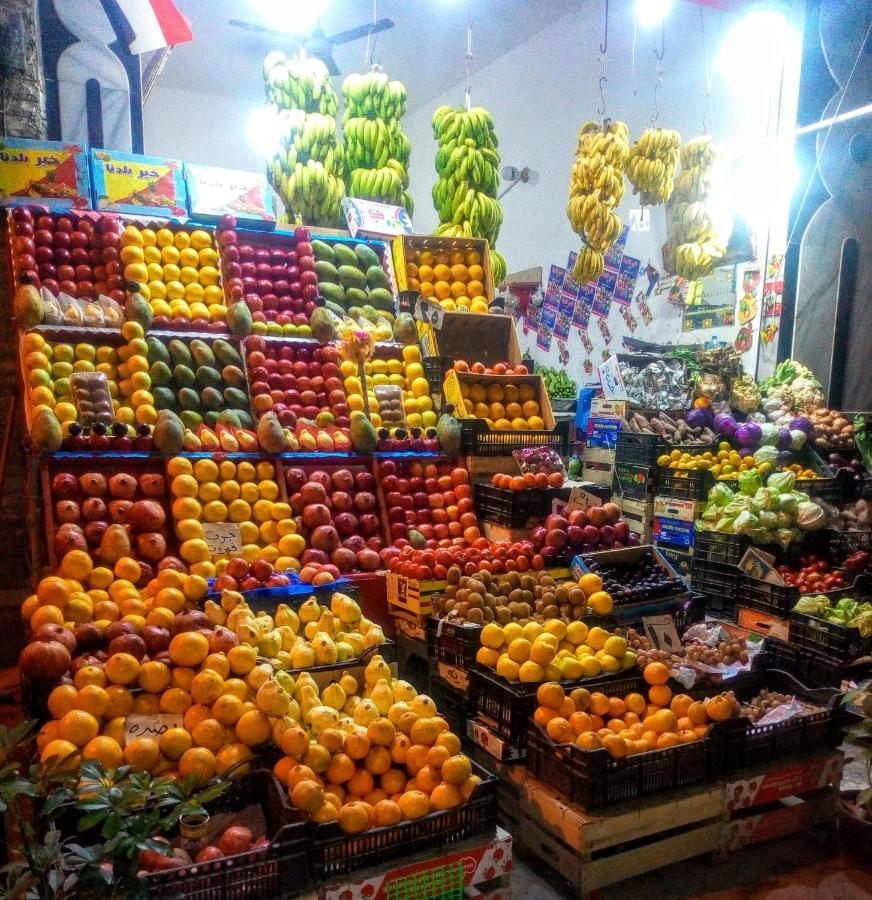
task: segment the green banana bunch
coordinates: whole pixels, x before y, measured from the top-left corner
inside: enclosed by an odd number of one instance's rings
[[[683,278],[693,281],[710,274],[726,249],[715,231],[708,202],[711,191],[711,176],[717,155],[708,135],[688,141],[680,150],[679,154],[682,168],[675,181],[675,187],[669,211],[669,238],[663,251],[667,266]]]
[[[336,119],[338,100],[326,68],[322,62],[314,58],[289,59],[279,51],[267,55],[262,66],[267,98],[276,108],[279,125],[280,145],[266,167],[269,181],[282,199],[291,221],[299,219],[310,224],[332,227],[342,225],[341,202],[345,194],[344,182],[345,158],[343,149],[337,138]]]
[[[576,382],[568,377],[565,370],[557,370],[547,366],[536,365],[534,369],[535,374],[541,375],[545,383],[546,391],[550,398],[576,399],[578,393],[578,388]]]
[[[677,131],[665,129],[646,129],[630,150],[626,170],[627,177],[640,199],[641,205],[657,205],[665,203],[671,196],[674,186],[673,178],[679,158],[680,135]]]
[[[573,229],[585,242],[579,252],[572,278],[580,285],[599,278],[604,269],[604,254],[621,233],[623,224],[614,209],[620,204],[624,191],[624,171],[630,152],[626,124],[612,120],[604,132],[596,122],[588,121],[579,130],[575,159],[571,171],[567,215]]]
[[[441,223],[433,234],[440,236],[467,238],[484,238],[489,242],[494,284],[499,286],[506,274],[506,261],[494,248],[503,219],[502,209],[497,199],[500,157],[497,151],[498,143],[491,114],[481,106],[469,109],[441,106],[435,110],[432,118],[433,134],[438,143],[435,165],[438,177],[431,194]]]
[[[404,206],[411,215],[413,204],[407,190],[409,183],[408,171],[411,143],[400,127],[399,120],[406,110],[406,88],[399,82],[391,80],[376,66],[371,72],[364,74],[351,73],[344,81],[342,88],[345,105],[343,120],[346,183],[349,195]]]

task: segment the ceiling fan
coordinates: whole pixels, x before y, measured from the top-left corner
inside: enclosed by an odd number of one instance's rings
[[[303,48],[309,56],[315,57],[324,62],[331,75],[341,75],[340,71],[332,56],[334,46],[343,44],[388,30],[394,27],[394,22],[388,18],[383,18],[373,22],[326,37],[318,24],[307,38],[288,32],[234,19],[228,22],[232,26],[254,32],[279,36]]]

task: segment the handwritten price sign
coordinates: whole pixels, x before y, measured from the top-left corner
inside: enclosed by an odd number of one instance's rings
[[[415,312],[417,318],[423,322],[431,325],[436,329],[441,329],[444,319],[445,310],[438,304],[429,301],[422,297],[420,297],[417,302]]]
[[[163,734],[171,728],[181,727],[183,723],[183,717],[179,714],[166,714],[160,713],[151,715],[139,714],[130,714],[125,719],[125,731],[124,736],[125,744],[136,738],[147,737],[157,740]]]
[[[243,546],[239,524],[225,522],[223,523],[203,523],[203,537],[211,554],[215,556],[236,555],[240,554]]]

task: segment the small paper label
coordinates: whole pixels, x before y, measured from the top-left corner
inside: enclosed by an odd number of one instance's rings
[[[240,527],[237,523],[222,522],[224,523],[203,523],[203,537],[211,554],[217,556],[241,554],[243,546]]]
[[[658,650],[673,651],[679,649],[680,641],[671,616],[667,615],[651,616],[642,618],[643,629],[653,647]]]
[[[157,714],[130,714],[125,719],[125,729],[124,736],[125,744],[136,738],[147,737],[157,739],[170,728],[183,727],[183,716],[179,714],[169,714],[159,713]]]
[[[573,487],[565,507],[565,511],[570,512],[576,510],[584,510],[593,506],[600,506],[602,502],[599,497],[579,487]]]
[[[439,304],[433,303],[420,296],[415,307],[415,314],[418,319],[436,329],[441,329],[444,320],[445,310]]]
[[[599,380],[603,391],[604,398],[611,400],[628,400],[626,390],[620,370],[617,357],[613,355],[598,367]]]

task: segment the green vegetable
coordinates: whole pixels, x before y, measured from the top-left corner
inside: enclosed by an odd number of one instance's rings
[[[861,454],[864,466],[867,471],[872,471],[872,434],[869,429],[869,423],[860,415],[856,415],[854,421],[855,430],[854,435],[855,443]]]
[[[546,390],[550,398],[569,399],[576,399],[578,395],[578,388],[576,382],[568,377],[565,370],[558,370],[537,364],[534,368],[534,373],[542,376],[545,383]]]

